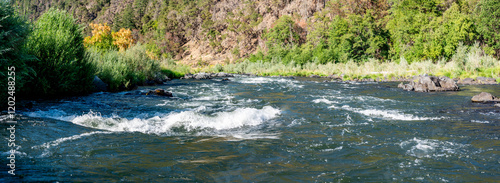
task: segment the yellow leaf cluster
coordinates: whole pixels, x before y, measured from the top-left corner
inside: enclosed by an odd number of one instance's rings
[[[112,33],[113,40],[113,44],[117,46],[121,52],[122,51],[123,51],[130,47],[133,43],[134,39],[133,41],[132,33],[130,29],[126,29],[122,28],[117,32]]]
[[[104,38],[110,35],[111,33],[111,29],[106,23],[102,24],[98,24],[90,23],[89,25],[92,29],[92,37],[89,36],[84,38],[84,44],[87,48],[88,47],[97,43],[99,43],[103,42]]]

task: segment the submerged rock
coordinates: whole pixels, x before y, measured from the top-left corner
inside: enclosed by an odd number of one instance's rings
[[[489,93],[485,92],[481,92],[481,93],[472,97],[471,101],[474,102],[500,102],[500,98],[496,97]]]
[[[457,91],[460,89],[459,88],[455,81],[447,77],[423,76],[414,77],[415,80],[407,84],[400,83],[397,88],[401,88],[407,91],[426,92],[452,91]]]
[[[151,90],[146,93],[146,95],[155,95],[160,96],[171,97],[173,96],[171,92],[166,91],[162,89],[157,89],[155,90]]]

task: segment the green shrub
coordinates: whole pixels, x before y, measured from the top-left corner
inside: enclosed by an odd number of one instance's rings
[[[388,46],[387,42],[389,35],[379,24],[374,17],[376,13],[371,10],[367,10],[366,14],[362,16],[360,15],[352,14],[343,19],[339,16],[335,17],[330,28],[329,43],[330,48],[329,56],[332,61],[339,61],[344,63],[352,59],[356,60],[357,62],[361,61],[365,61],[370,58],[374,58],[383,59],[387,57],[388,51]]]
[[[410,62],[428,60],[438,60],[442,58],[449,59],[455,52],[460,42],[470,44],[475,36],[473,23],[468,13],[469,8],[459,1],[451,3],[447,7],[438,1],[404,0],[394,0],[388,18],[389,19],[386,28],[390,33],[391,41],[391,48],[390,50],[393,61],[401,57],[405,57]]]
[[[94,48],[89,49],[88,59],[96,65],[96,75],[108,85],[109,90],[116,91],[127,89],[132,89],[134,86],[141,85],[147,80],[151,80],[155,79],[160,71],[159,62],[148,57],[145,46],[137,44],[123,52],[112,50],[105,52],[101,52]]]
[[[269,41],[267,43],[271,45],[286,46],[297,44],[300,42],[300,37],[299,35],[300,27],[297,26],[291,16],[287,15],[282,15],[277,21],[276,26],[275,26],[267,33],[263,36]]]
[[[22,91],[31,96],[49,96],[72,95],[86,93],[92,89],[92,85],[94,69],[91,63],[85,58],[85,49],[83,44],[82,27],[76,23],[75,19],[71,15],[64,11],[54,9],[50,9],[37,20],[34,25],[34,31],[30,36],[27,43],[28,53],[37,57],[37,59],[27,63],[34,69],[36,75],[33,80],[27,81],[27,87]]]
[[[26,20],[17,15],[12,6],[7,1],[0,1],[0,76],[0,92],[1,102],[0,106],[6,105],[7,95],[6,97],[8,86],[7,78],[8,76],[8,67],[14,66],[15,70],[15,75],[16,79],[15,83],[16,91],[20,91],[23,86],[25,81],[30,79],[28,75],[32,73],[32,69],[25,63],[34,57],[25,54],[24,45],[30,32],[30,27]]]
[[[475,15],[476,13],[475,19],[476,17],[477,30],[480,34],[483,43],[486,44],[485,48],[486,54],[495,55],[498,59],[500,56],[500,1],[496,0],[481,0],[476,10]]]

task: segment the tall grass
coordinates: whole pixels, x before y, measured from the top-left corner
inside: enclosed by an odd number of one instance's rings
[[[177,64],[173,59],[169,58],[166,58],[161,61],[161,72],[170,78],[179,78],[184,76],[185,74],[197,72],[199,70],[195,70],[193,69],[189,66],[181,64]]]
[[[33,68],[35,74],[32,80],[27,81],[23,92],[30,96],[49,96],[72,95],[87,93],[91,90],[94,71],[93,65],[85,58],[85,49],[83,45],[82,27],[76,23],[76,20],[67,12],[54,9],[50,9],[39,18],[34,24],[34,29],[26,44],[29,54],[33,55],[38,59],[26,63]]]
[[[474,78],[481,76],[485,77],[500,78],[500,61],[486,54],[481,49],[477,43],[473,46],[469,47],[461,45],[457,48],[457,53],[448,61],[443,59],[438,61],[433,61],[429,60],[409,63],[404,57],[397,61],[382,61],[374,59],[369,59],[364,62],[356,62],[352,60],[345,63],[330,63],[322,64],[314,60],[302,64],[297,64],[293,61],[284,64],[280,58],[274,58],[269,61],[260,60],[256,61],[245,60],[241,62],[219,66],[211,66],[200,70],[202,71],[211,72],[250,73],[264,76],[275,75],[309,76],[313,74],[322,76],[333,75],[343,75],[344,79],[365,78],[381,79],[385,78],[389,79],[397,77],[405,77],[423,74],[446,76],[453,78],[465,78],[469,77]]]
[[[130,89],[138,85],[143,85],[146,80],[153,80],[157,78],[160,71],[160,66],[158,61],[151,58],[147,55],[145,45],[137,44],[132,47],[124,51],[110,50],[106,52],[102,52],[93,48],[88,49],[88,58],[96,67],[96,75],[104,82],[108,84],[108,88],[112,91],[116,91]]]

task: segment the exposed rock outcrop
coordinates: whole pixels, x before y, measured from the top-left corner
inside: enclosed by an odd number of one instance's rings
[[[214,75],[217,77],[234,77],[232,74],[224,73],[225,72],[220,72]]]
[[[481,93],[472,97],[471,101],[474,102],[484,103],[487,102],[500,102],[500,98],[496,97],[489,93],[485,92],[481,92]]]
[[[211,74],[207,73],[198,73],[194,75],[193,78],[198,80],[211,79],[212,79]]]
[[[401,88],[408,91],[425,92],[430,92],[451,91],[457,91],[460,89],[459,88],[455,81],[447,77],[423,76],[419,76],[415,78],[416,79],[408,84],[399,83],[398,88]]]
[[[166,91],[163,89],[154,89],[156,90],[151,90],[146,93],[146,95],[155,95],[160,96],[171,97],[173,96],[171,92]]]

